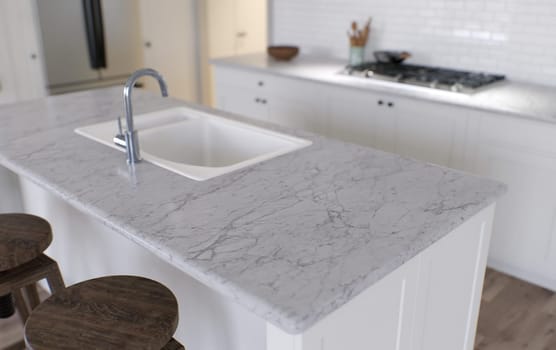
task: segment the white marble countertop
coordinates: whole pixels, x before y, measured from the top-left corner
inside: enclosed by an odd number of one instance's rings
[[[495,200],[506,190],[500,183],[394,155],[297,131],[288,133],[313,140],[313,146],[226,175],[202,182],[193,181],[145,162],[138,164],[134,173],[130,173],[122,153],[73,133],[76,127],[114,119],[122,110],[121,88],[109,88],[47,98],[0,107],[0,164],[54,193],[203,283],[229,297],[266,320],[290,333],[302,332],[448,233]],[[137,91],[134,98],[137,113],[184,105],[186,103]],[[241,116],[222,115],[241,120]]]
[[[339,74],[345,67],[346,61],[330,58],[319,58],[312,56],[300,56],[289,62],[276,61],[265,54],[261,53],[210,60],[212,64],[219,66],[228,66],[251,70],[262,71],[267,73],[360,89],[368,89],[373,91],[449,104],[476,109],[551,122],[556,122],[556,88],[547,86],[510,81],[499,82],[471,94],[453,92],[381,80],[363,78]]]

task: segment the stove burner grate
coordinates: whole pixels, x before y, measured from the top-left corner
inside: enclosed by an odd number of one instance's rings
[[[361,65],[347,68],[347,74],[368,77],[385,77],[400,82],[419,85],[425,85],[434,88],[448,88],[454,91],[469,90],[475,90],[482,87],[505,79],[504,75],[489,74],[478,72],[472,72],[452,69],[406,64],[399,64],[375,62],[369,62]]]

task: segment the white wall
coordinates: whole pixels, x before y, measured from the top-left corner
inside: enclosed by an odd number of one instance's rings
[[[374,49],[407,49],[415,55],[411,62],[507,74],[509,78],[552,85],[556,86],[556,0],[274,0],[272,11],[272,43],[298,44],[305,53],[323,53],[347,59],[348,41],[346,32],[352,20],[364,21],[368,15],[374,19],[367,57],[371,57]]]

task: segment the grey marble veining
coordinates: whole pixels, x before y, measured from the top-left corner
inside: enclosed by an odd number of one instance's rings
[[[261,53],[212,60],[211,63],[218,66],[229,66],[258,71],[279,75],[347,87],[372,90],[378,92],[454,105],[469,108],[551,122],[556,122],[556,88],[548,86],[511,81],[500,82],[471,94],[464,94],[373,79],[367,79],[339,74],[344,69],[346,62],[338,59],[307,56],[301,56],[289,62],[279,62]]]
[[[59,96],[0,108],[0,164],[54,193],[203,283],[229,297],[266,320],[291,333],[302,332],[445,235],[495,200],[506,190],[500,183],[371,149],[327,139],[307,133],[266,126],[312,140],[313,146],[225,175],[202,182],[193,181],[145,162],[138,164],[132,173],[127,166],[124,154],[75,134],[76,127],[113,119],[121,112],[121,88],[110,88]],[[138,91],[134,97],[136,113],[177,106],[185,103]],[[225,115],[225,117],[242,120],[239,116]]]

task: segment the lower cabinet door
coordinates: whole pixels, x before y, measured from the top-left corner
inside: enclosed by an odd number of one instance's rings
[[[216,87],[216,108],[253,119],[258,120],[268,121],[268,107],[269,105],[266,97],[258,95],[258,91],[219,84]]]
[[[377,106],[378,96],[374,94],[354,89],[350,89],[330,88],[327,94],[326,104],[328,113],[328,135],[333,138],[366,146],[384,148],[380,145],[382,137],[390,139],[384,132],[380,133],[378,122],[380,113],[384,114],[385,110],[380,110]]]
[[[395,119],[395,138],[391,151],[396,153],[432,163],[458,168],[462,167],[465,142],[466,122],[467,118],[465,110],[452,106],[400,98],[393,101],[394,105],[389,112],[393,114],[391,118]]]
[[[508,193],[499,200],[490,252],[489,263],[493,267],[554,290],[556,289],[556,155],[552,156],[529,149],[518,149],[515,145],[480,143],[478,147],[473,172],[504,182],[508,187]]]
[[[320,106],[312,101],[300,99],[293,96],[273,96],[269,102],[268,110],[269,116],[269,121],[277,124],[295,129],[299,129],[320,134],[324,134],[326,130],[326,115],[321,113]]]
[[[468,220],[448,234],[339,308],[301,334],[289,334],[267,323],[267,350],[439,350],[473,350],[475,334],[495,205],[493,204]]]
[[[372,350],[413,350],[411,337],[414,315],[419,267],[418,259],[414,259],[393,272],[321,321],[304,333],[297,335],[290,335],[270,325],[267,331],[267,350]]]
[[[429,350],[437,349],[472,350],[473,348],[486,263],[494,210],[494,206],[491,206],[438,242],[430,249],[423,253],[422,258],[416,309],[415,329],[412,349]]]

